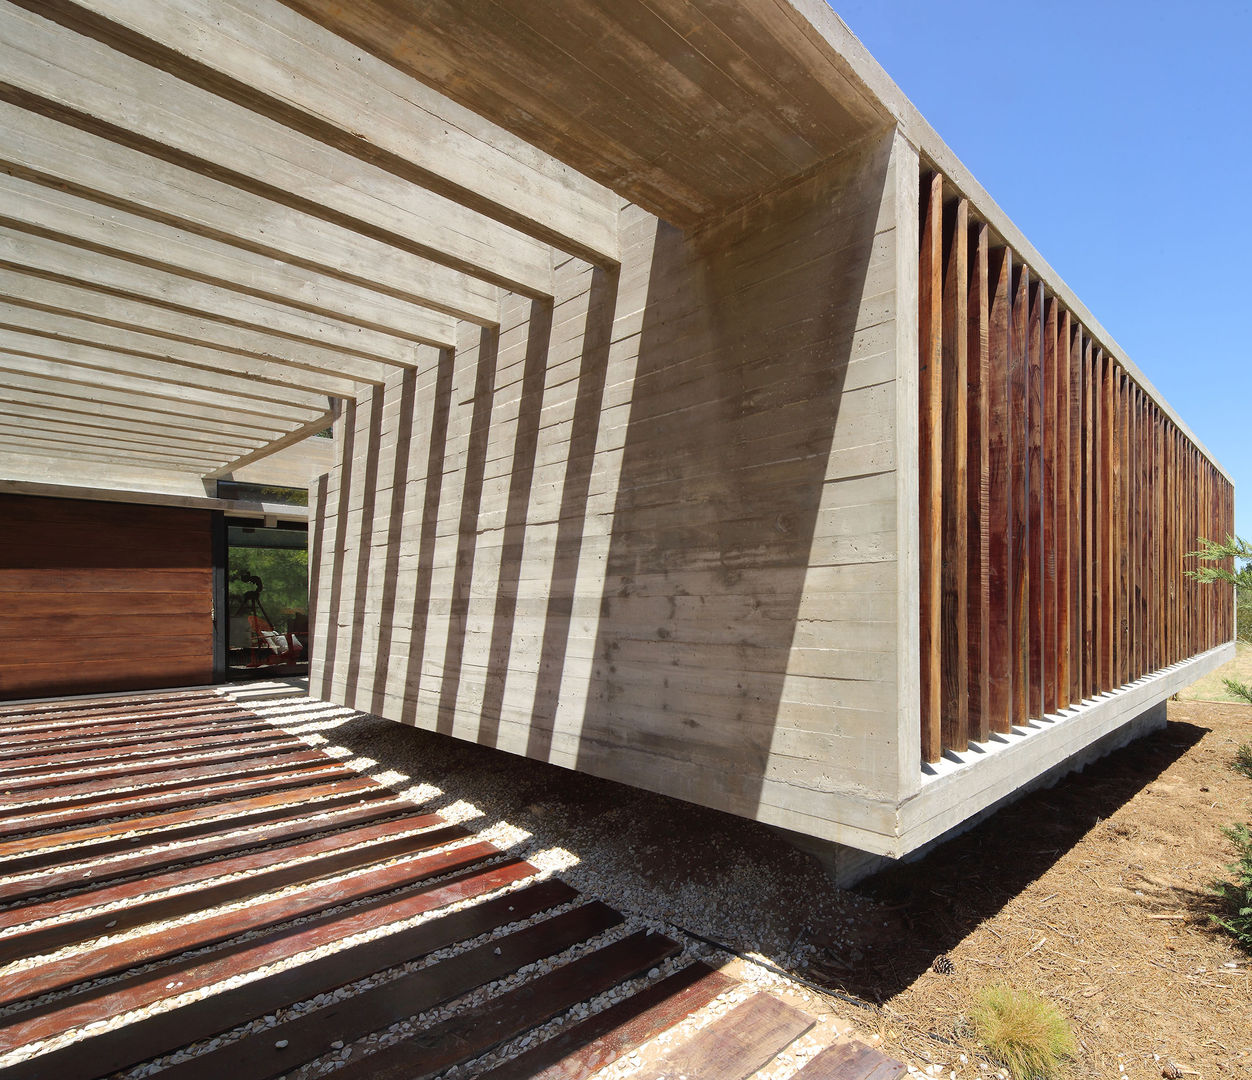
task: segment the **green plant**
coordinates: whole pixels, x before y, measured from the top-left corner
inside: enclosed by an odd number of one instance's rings
[[[1252,954],[1252,833],[1248,825],[1238,823],[1223,828],[1223,832],[1236,848],[1238,860],[1227,867],[1234,876],[1234,880],[1217,882],[1213,888],[1213,893],[1221,903],[1224,910],[1222,914],[1210,916],[1214,922],[1232,936],[1245,952]]]
[[[1252,780],[1252,744],[1245,743],[1238,747],[1231,765],[1233,769]]]
[[[1245,641],[1252,641],[1252,554],[1252,545],[1247,541],[1231,536],[1223,544],[1202,537],[1199,541],[1201,549],[1187,554],[1205,563],[1222,565],[1202,565],[1198,569],[1185,571],[1188,576],[1204,584],[1223,582],[1233,584],[1236,595],[1236,638]],[[1232,679],[1224,679],[1223,683],[1228,694],[1252,706],[1252,687]],[[1231,569],[1241,560],[1243,564],[1239,570]]]
[[[1017,1080],[1037,1080],[1053,1076],[1063,1061],[1075,1054],[1076,1044],[1068,1022],[1051,1002],[1039,995],[998,985],[982,989],[968,1015],[975,1032],[990,1056],[1009,1069]]]

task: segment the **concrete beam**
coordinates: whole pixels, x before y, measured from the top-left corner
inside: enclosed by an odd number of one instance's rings
[[[113,418],[98,417],[40,407],[32,404],[18,404],[0,401],[0,430],[8,429],[10,425],[29,427],[34,424],[46,430],[94,432],[101,434],[124,434],[134,441],[150,441],[157,444],[189,449],[206,448],[243,453],[265,446],[265,441],[257,437],[227,436],[205,432],[193,427],[165,428],[132,419],[129,423]]]
[[[14,105],[0,98],[0,126],[7,134],[0,148],[0,170],[52,189],[70,191],[88,200],[267,257],[304,270],[326,275],[399,300],[484,325],[498,324],[498,291],[497,286],[338,225]]]
[[[309,371],[297,365],[231,353],[222,350],[170,339],[145,331],[141,325],[132,330],[77,317],[72,314],[22,306],[0,298],[0,329],[57,339],[89,348],[118,354],[117,364],[121,369],[134,370],[123,357],[140,358],[211,373],[226,373],[247,378],[260,384],[332,397],[355,398],[359,383],[334,375]],[[177,371],[170,371],[171,380],[178,381]]]
[[[0,4],[0,63],[7,100],[295,208],[386,241],[433,260],[535,298],[551,296],[551,248],[493,220],[295,130],[29,12],[5,3]]]
[[[264,115],[564,251],[604,265],[618,260],[617,195],[290,9],[262,0],[180,0],[176,3],[136,5],[125,0],[37,1],[25,6],[207,90]]]
[[[328,410],[322,416],[300,428],[294,430],[284,437],[265,446],[239,456],[232,460],[205,474],[205,479],[216,479],[225,477],[242,468],[313,436],[331,426],[334,418],[334,413]]]
[[[446,315],[216,241],[11,176],[0,176],[0,223],[9,228],[91,250],[326,318],[419,343],[442,342],[455,333],[454,319]]]
[[[233,323],[289,342],[285,350],[298,356],[301,343],[323,348],[340,359],[330,370],[375,382],[385,374],[381,366],[392,368],[416,366],[419,344],[318,316],[120,259],[0,226],[0,265],[22,272],[49,276],[56,280],[118,294],[208,318]]]

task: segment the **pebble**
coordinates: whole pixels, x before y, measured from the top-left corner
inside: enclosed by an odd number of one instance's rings
[[[277,1049],[285,1049],[289,1044],[288,1040],[284,1039],[276,1040],[274,1044]]]

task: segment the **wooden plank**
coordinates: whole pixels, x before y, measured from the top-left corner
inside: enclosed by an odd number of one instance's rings
[[[5,1080],[30,1080],[55,1075],[66,1080],[88,1080],[186,1044],[197,1036],[213,1035],[282,1006],[367,975],[387,964],[422,954],[500,923],[502,906],[514,905],[520,919],[545,908],[530,905],[524,889],[489,902],[487,926],[473,908],[328,956],[310,960],[289,969],[79,1040],[69,1045],[10,1066]],[[326,915],[247,942],[129,976],[103,990],[61,999],[46,1008],[0,1018],[1,1053],[168,999],[170,975],[176,971],[182,993],[217,984],[230,977],[254,971],[311,950],[501,888],[535,875],[537,869],[521,860],[514,861],[411,888],[381,903]],[[546,895],[544,906],[569,900],[567,886],[566,891]]]
[[[1085,696],[1085,626],[1084,579],[1089,555],[1084,543],[1086,502],[1085,498],[1086,476],[1084,472],[1084,377],[1081,324],[1071,319],[1069,390],[1070,437],[1069,442],[1070,466],[1069,501],[1070,561],[1070,678],[1069,697],[1072,704],[1079,704]]]
[[[261,1080],[284,1073],[326,1052],[332,1037],[346,1043],[422,1012],[571,947],[621,923],[623,916],[602,903],[594,902],[478,946],[429,967],[317,1009],[174,1067],[170,1080],[196,1080],[231,1075],[243,1080]],[[479,1021],[463,1034],[472,1041],[478,1028],[487,1038],[508,1038],[499,1031],[498,1017],[483,1021],[483,1010],[465,1009]],[[434,1040],[433,1033],[423,1032],[416,1045],[424,1049]],[[491,1003],[499,1008],[507,994]]]
[[[139,695],[121,695],[109,697],[90,696],[76,699],[68,698],[0,706],[0,720],[14,720],[39,719],[51,717],[71,717],[84,712],[141,712],[156,708],[175,708],[184,703],[201,703],[219,702],[230,707],[237,707],[235,703],[211,690],[182,690],[165,693],[155,693]],[[0,580],[8,581],[9,571],[0,571]],[[8,727],[0,724],[0,730],[7,731]]]
[[[1083,391],[1083,458],[1084,514],[1083,531],[1084,553],[1083,563],[1084,615],[1083,640],[1083,698],[1093,698],[1097,692],[1098,674],[1100,552],[1098,524],[1099,494],[1098,444],[1099,438],[1097,378],[1091,338],[1083,333],[1081,358]]]
[[[172,736],[193,741],[203,736],[228,732],[276,731],[272,722],[242,710],[236,713],[218,714],[185,726],[160,724],[120,731],[105,730],[98,732],[88,730],[56,736],[50,739],[43,734],[27,737],[15,736],[0,749],[0,771],[10,762],[54,760],[64,753],[72,756],[79,751],[109,748],[141,749],[152,741],[169,741]]]
[[[969,328],[967,402],[969,525],[967,577],[969,601],[968,642],[968,705],[970,738],[986,742],[991,730],[991,577],[990,562],[991,498],[990,417],[991,389],[989,229],[984,222],[971,225],[972,250],[969,291]]]
[[[0,819],[26,813],[25,804],[36,799],[52,800],[49,810],[113,802],[119,795],[136,796],[150,792],[175,792],[198,786],[204,780],[232,781],[277,771],[285,767],[323,762],[328,758],[321,750],[310,750],[282,755],[266,751],[245,751],[222,755],[205,764],[194,762],[169,770],[153,772],[148,765],[137,767],[130,774],[115,778],[47,785],[17,791],[7,790],[0,795]]]
[[[0,845],[0,853],[8,855],[0,864],[5,875],[46,871],[60,866],[115,853],[132,847],[138,842],[178,841],[288,817],[317,813],[330,800],[364,801],[394,799],[392,793],[365,778],[297,788],[266,795],[162,814],[142,816],[108,824],[81,827]],[[148,834],[138,841],[134,833]]]
[[[489,843],[478,842],[443,852],[379,867],[370,865],[332,883],[307,885],[270,900],[141,935],[111,944],[102,944],[88,952],[52,960],[8,975],[0,992],[0,1004],[9,1004],[174,956],[181,952],[211,946],[241,934],[262,929],[428,879],[469,869],[500,853],[500,849]]]
[[[853,1040],[829,1045],[796,1073],[797,1080],[898,1080],[908,1074],[907,1066],[858,1041]]]
[[[1045,714],[1043,672],[1050,655],[1046,646],[1045,577],[1045,527],[1043,510],[1045,494],[1044,451],[1045,432],[1043,331],[1044,287],[1042,281],[1032,281],[1029,296],[1027,335],[1027,508],[1028,609],[1025,615],[1029,621],[1027,714],[1031,719]]]
[[[757,993],[738,1005],[723,1017],[702,1029],[684,1044],[669,1053],[652,1071],[652,1075],[671,1080],[745,1080],[813,1026],[815,1019],[800,1010],[764,993]]]
[[[1058,308],[1054,382],[1056,387],[1055,490],[1055,552],[1053,559],[1056,581],[1057,615],[1055,679],[1056,679],[1055,708],[1065,708],[1070,704],[1072,683],[1071,664],[1077,662],[1072,629],[1073,612],[1071,572],[1076,573],[1078,564],[1071,533],[1076,497],[1071,495],[1071,449],[1074,431],[1072,400],[1071,316],[1069,312]]]
[[[186,727],[225,715],[246,715],[250,712],[232,702],[225,701],[180,708],[152,708],[147,711],[115,715],[103,710],[44,720],[32,719],[29,723],[0,726],[0,736],[7,745],[30,741],[52,741],[82,734],[145,729],[163,723],[173,727]]]
[[[0,841],[31,835],[42,836],[56,830],[153,811],[168,812],[191,806],[209,806],[227,799],[272,792],[358,776],[355,771],[324,757],[322,761],[290,770],[279,770],[262,775],[230,780],[224,779],[178,792],[161,791],[119,795],[111,799],[84,806],[63,806],[40,804],[15,810],[8,820],[0,822]]]
[[[1012,581],[1013,672],[1012,677],[1013,698],[1012,723],[1024,724],[1030,713],[1030,644],[1032,633],[1030,614],[1031,578],[1030,545],[1031,518],[1028,499],[1029,447],[1029,363],[1028,336],[1030,275],[1026,266],[1018,266],[1014,271],[1012,317],[1010,325],[1010,421],[1012,425],[1011,452],[1013,576]]]
[[[136,703],[114,706],[95,700],[83,702],[80,706],[73,707],[70,700],[37,704],[10,707],[0,712],[0,718],[9,722],[0,723],[0,735],[6,736],[23,732],[54,731],[86,723],[105,724],[125,724],[147,719],[191,717],[203,714],[236,711],[242,707],[232,700],[215,695],[199,695],[194,697],[175,697],[166,702],[141,700]],[[0,588],[13,592],[12,572],[0,571]],[[43,591],[44,583],[41,577],[35,591]],[[118,701],[130,701],[123,697]]]
[[[170,778],[187,770],[201,767],[211,770],[232,763],[259,759],[260,763],[310,760],[297,755],[308,746],[293,736],[283,738],[276,734],[273,740],[238,750],[210,748],[202,753],[196,748],[180,750],[127,765],[117,763],[101,766],[89,762],[78,766],[56,767],[20,778],[5,780],[4,801],[20,801],[43,797],[54,798],[74,794],[142,786],[146,776]],[[51,793],[46,797],[38,793],[46,790]]]
[[[94,750],[81,750],[53,756],[45,754],[24,756],[5,761],[1,771],[6,779],[10,777],[48,775],[65,770],[74,765],[101,765],[144,757],[154,758],[158,755],[174,751],[189,752],[183,740],[162,740],[152,742],[119,744]],[[292,740],[272,728],[268,730],[233,732],[228,731],[198,738],[195,748],[208,750],[215,747],[281,743],[289,746]]]
[[[1114,449],[1116,558],[1116,623],[1117,637],[1115,650],[1116,662],[1116,685],[1125,685],[1129,680],[1130,671],[1129,652],[1130,636],[1129,613],[1129,478],[1129,381],[1119,365],[1115,388],[1115,421],[1116,443]]]
[[[1010,345],[1011,293],[1013,272],[1011,252],[1008,248],[994,248],[989,255],[988,284],[989,307],[987,408],[988,456],[988,575],[989,597],[988,630],[988,705],[991,731],[1008,732],[1013,710],[1014,630],[1014,477]]]
[[[144,901],[136,890],[157,888],[150,881],[90,893],[32,908],[12,909],[0,914],[6,923],[46,918],[49,909],[63,915],[89,902],[113,902],[125,895],[137,901],[124,907],[22,931],[10,928],[0,943],[0,956],[5,962],[27,956],[48,954],[64,946],[119,934],[152,923],[208,910],[230,902],[296,884],[308,884],[341,872],[353,871],[391,859],[410,855],[468,837],[466,830],[456,826],[447,826],[414,835],[386,837],[403,830],[398,820],[368,831],[381,841],[347,851],[342,845],[361,843],[362,833],[348,833],[277,851],[272,849],[207,868],[197,867],[162,877],[171,888],[206,881],[226,873],[257,871],[231,880],[202,885],[195,891]],[[303,863],[278,865],[279,861],[309,856]]]
[[[479,1080],[586,1080],[601,1069],[678,1023],[736,984],[733,979],[698,962],[638,992],[583,1021],[566,1028],[532,1048],[477,1075]]]
[[[298,804],[277,816],[273,822],[250,826],[247,833],[241,834],[228,822],[225,836],[212,834],[170,847],[136,849],[128,844],[118,856],[95,862],[86,871],[77,865],[21,878],[0,878],[0,901],[26,903],[52,892],[79,892],[92,886],[115,881],[140,873],[156,873],[195,859],[211,860],[239,852],[263,848],[273,843],[284,843],[310,836],[333,833],[353,825],[394,819],[412,808],[403,803],[374,801],[344,807],[340,801],[303,807]],[[288,819],[302,812],[317,815],[292,823]],[[151,841],[159,844],[162,838],[157,834]]]
[[[1042,702],[1042,714],[1055,714],[1058,704],[1059,642],[1059,547],[1057,487],[1058,483],[1058,352],[1059,318],[1058,302],[1054,296],[1048,296],[1043,302],[1041,366],[1041,525],[1042,604],[1040,612],[1042,630],[1040,655]]]
[[[232,874],[264,869],[355,845],[374,843],[402,833],[432,828],[445,823],[438,814],[410,814],[325,835],[303,843],[272,847],[259,846],[247,854],[158,873],[120,883],[106,883],[80,890],[72,895],[7,908],[0,913],[0,929],[8,931],[34,922],[78,916],[63,925],[76,927],[81,936],[86,936],[84,928],[101,918],[103,927],[115,917],[89,914],[90,910],[129,900],[138,902],[121,913],[132,925],[138,921],[132,913],[132,908],[148,903],[160,904],[176,896],[145,902],[144,897],[150,894],[186,887]],[[197,894],[188,892],[187,897],[194,902]]]
[[[943,388],[942,377],[942,178],[937,172],[923,182],[922,199],[924,213],[921,229],[919,278],[919,427],[920,563],[920,635],[922,760],[936,762],[942,754],[942,478]]]
[[[1115,540],[1116,502],[1115,494],[1116,418],[1114,407],[1114,361],[1100,350],[1098,355],[1101,372],[1101,431],[1100,460],[1102,495],[1101,519],[1103,578],[1101,585],[1101,691],[1109,691],[1117,685],[1114,658],[1116,607],[1116,544]]]
[[[944,209],[944,265],[941,321],[942,361],[941,396],[942,400],[941,559],[941,633],[940,656],[941,692],[941,740],[943,749],[964,752],[969,744],[969,607],[968,584],[969,541],[968,424],[968,310],[969,288],[967,199],[959,199]]]
[[[346,1066],[342,1071],[343,1080],[391,1080],[427,1078],[481,1054],[638,974],[679,951],[679,946],[662,935],[642,931],[560,967],[521,986]]]

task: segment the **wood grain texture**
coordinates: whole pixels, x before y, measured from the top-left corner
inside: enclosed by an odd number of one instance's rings
[[[970,226],[971,248],[969,275],[967,376],[968,540],[967,544],[968,642],[967,649],[969,738],[985,742],[992,728],[991,699],[991,514],[990,501],[991,479],[990,424],[991,383],[989,230],[986,225],[974,224]]]
[[[970,547],[968,418],[969,410],[969,285],[968,202],[962,198],[944,208],[944,269],[942,281],[942,366],[941,393],[942,409],[941,550],[941,736],[943,748],[963,751],[968,748],[970,669],[969,632],[969,551]]]
[[[1030,465],[1029,435],[1030,431],[1030,391],[1028,338],[1030,275],[1025,267],[1017,267],[1014,271],[1012,320],[1010,326],[1010,418],[1012,426],[1012,464],[1010,473],[1012,486],[1013,593],[1012,598],[1013,652],[1013,698],[1012,723],[1023,724],[1030,715],[1031,668],[1030,664],[1032,629],[1031,608],[1032,568],[1030,557],[1032,521],[1030,511],[1028,476]]]
[[[1008,732],[1013,710],[1014,646],[1016,624],[1014,620],[1014,467],[1010,348],[1011,297],[1013,273],[1012,254],[1008,248],[993,248],[989,257],[988,292],[989,296],[987,410],[989,492],[988,497],[988,707],[991,731]]]
[[[1042,282],[1032,280],[1029,295],[1026,334],[1027,358],[1027,483],[1026,502],[1028,579],[1029,585],[1027,618],[1032,624],[1028,639],[1027,716],[1036,719],[1046,712],[1044,697],[1044,671],[1051,659],[1047,638],[1046,595],[1047,589],[1045,516],[1044,507],[1046,487],[1045,462],[1045,359],[1043,353],[1045,296]]]

